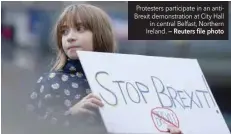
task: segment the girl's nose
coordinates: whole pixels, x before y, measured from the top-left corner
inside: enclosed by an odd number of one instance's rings
[[[77,40],[75,39],[76,38],[70,37],[66,40],[70,43],[75,42]]]
[[[72,29],[71,29],[69,34],[67,40],[69,43],[74,42],[78,39],[77,38],[76,36],[77,36],[74,30]]]

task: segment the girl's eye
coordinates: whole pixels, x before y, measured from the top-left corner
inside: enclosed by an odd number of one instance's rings
[[[77,26],[76,29],[78,32],[84,32],[85,31],[85,27],[80,25],[81,26]]]
[[[67,35],[69,31],[70,30],[66,28],[61,30],[62,35]]]

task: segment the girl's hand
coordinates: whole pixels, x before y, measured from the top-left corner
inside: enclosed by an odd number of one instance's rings
[[[171,126],[168,126],[167,128],[169,133],[172,134],[183,134],[179,128]]]
[[[98,109],[96,108],[102,107],[104,106],[102,102],[99,97],[96,97],[98,96],[91,94],[93,93],[90,93],[79,102],[72,107],[70,109],[71,114],[74,115],[79,114],[77,115],[81,114],[86,115],[91,115],[95,116],[97,114],[92,110],[94,109]]]

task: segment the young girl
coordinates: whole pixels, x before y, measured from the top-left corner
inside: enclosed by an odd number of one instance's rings
[[[38,114],[39,119],[43,119],[58,126],[69,126],[70,128],[74,128],[78,127],[89,119],[95,119],[97,123],[102,125],[100,118],[100,115],[97,110],[99,107],[103,107],[103,104],[98,96],[92,94],[90,89],[76,52],[78,50],[104,52],[115,52],[115,41],[112,28],[107,14],[99,8],[91,5],[83,4],[71,5],[65,8],[63,12],[60,16],[55,26],[55,30],[58,52],[55,64],[50,72],[43,75],[39,78],[35,89],[30,96],[31,104],[27,107]],[[181,133],[178,129],[169,126],[169,133]]]

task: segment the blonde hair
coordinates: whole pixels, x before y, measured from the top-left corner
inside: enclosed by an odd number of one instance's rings
[[[111,25],[109,16],[101,9],[95,6],[87,4],[74,4],[65,8],[63,12],[62,12],[55,25],[54,29],[54,33],[57,46],[57,54],[55,63],[52,68],[51,71],[55,70],[56,71],[63,68],[67,60],[67,57],[62,47],[62,34],[61,32],[62,26],[66,25],[70,27],[75,27],[79,22],[77,21],[81,21],[81,22],[85,28],[93,32],[93,51],[100,52],[115,52],[116,48],[116,45],[113,30]]]

